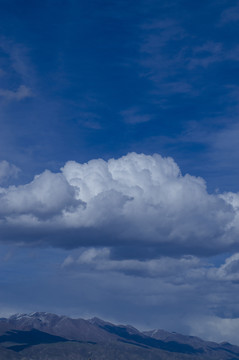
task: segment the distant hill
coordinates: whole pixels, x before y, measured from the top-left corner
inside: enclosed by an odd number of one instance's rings
[[[36,312],[29,314],[17,314],[10,317],[0,319],[0,360],[104,360],[195,360],[239,360],[239,347],[226,343],[218,344],[214,342],[205,341],[196,337],[167,332],[163,330],[156,330],[141,332],[132,326],[126,325],[115,325],[97,318],[87,320],[81,319],[74,319],[64,316],[60,316],[53,314]]]

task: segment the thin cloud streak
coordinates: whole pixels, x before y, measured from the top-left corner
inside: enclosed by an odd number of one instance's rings
[[[33,93],[32,92],[29,88],[24,85],[21,85],[16,91],[5,89],[0,89],[0,96],[9,101],[14,100],[20,101],[21,100],[28,98],[33,97]]]

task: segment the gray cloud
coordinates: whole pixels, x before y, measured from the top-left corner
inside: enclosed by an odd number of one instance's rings
[[[32,226],[35,221],[41,221],[43,218],[46,222],[53,216],[62,212],[65,208],[70,212],[75,205],[83,204],[82,202],[74,198],[74,189],[66,180],[62,174],[54,174],[49,171],[45,171],[45,172],[35,177],[31,183],[19,186],[18,187],[12,186],[6,189],[0,189],[1,202],[0,209],[0,213],[6,221],[16,220],[18,224],[24,224],[24,215],[30,222],[32,219]]]
[[[213,280],[226,281],[239,282],[239,253],[236,253],[231,256],[225,260],[225,263],[223,264],[218,268],[214,268],[210,269],[209,274],[208,272],[209,277],[213,279]]]
[[[132,313],[127,313],[128,317],[135,317],[134,321],[138,321],[138,314],[134,315],[134,307],[139,311],[140,306],[147,311],[145,316],[151,327],[159,327],[171,330],[183,332],[216,341],[230,341],[236,343],[237,331],[239,324],[239,308],[236,295],[238,290],[238,264],[239,255],[235,254],[226,258],[223,264],[215,265],[211,259],[207,261],[191,256],[184,256],[180,258],[164,257],[154,260],[115,260],[111,258],[111,251],[107,248],[91,248],[81,251],[80,256],[75,249],[65,260],[62,266],[63,274],[67,275],[69,279],[80,279],[84,277],[88,279],[97,278],[107,292],[108,285],[120,297],[120,301],[128,301],[126,308],[131,308]],[[141,306],[137,305],[139,297]],[[172,314],[169,320],[168,313]]]
[[[198,257],[189,255],[180,257],[172,257],[164,256],[153,259],[115,259],[112,255],[111,249],[106,247],[100,248],[96,248],[81,249],[80,254],[77,254],[76,250],[66,257],[61,265],[62,269],[75,273],[82,272],[100,272],[107,273],[114,272],[124,274],[128,276],[154,278],[160,278],[160,280],[168,284],[181,285],[195,285],[195,280],[199,288],[203,283],[207,285],[212,282],[217,283],[239,283],[239,253],[234,254],[225,259],[224,263],[217,266],[209,261],[202,260]]]
[[[0,162],[0,183],[9,179],[10,178],[16,178],[18,175],[20,171],[20,169],[15,166],[16,165],[11,164],[5,160]]]
[[[87,271],[116,272],[120,272],[130,276],[135,276],[144,277],[165,279],[165,281],[177,284],[185,283],[188,275],[195,279],[197,271],[201,271],[202,264],[198,258],[191,256],[185,256],[178,259],[167,257],[156,259],[143,260],[131,259],[121,259],[117,260],[111,258],[111,252],[109,248],[92,248],[84,250],[77,258],[73,255],[67,256],[61,267],[76,271]]]
[[[200,315],[200,316],[191,317],[188,321],[191,334],[198,334],[196,335],[202,338],[205,338],[205,334],[207,334],[207,340],[216,341],[218,342],[229,341],[234,344],[238,343],[239,319],[239,318],[223,318],[216,316],[204,316]]]
[[[107,248],[74,249],[69,252],[60,249],[48,248],[33,249],[14,246],[1,247],[0,262],[1,274],[0,278],[1,288],[1,303],[2,313],[27,312],[35,310],[55,312],[83,317],[99,316],[117,323],[130,323],[142,329],[162,328],[167,330],[200,336],[206,339],[236,342],[237,331],[238,327],[239,309],[237,298],[238,290],[238,284],[230,279],[212,275],[225,265],[233,262],[231,255],[221,264],[213,265],[213,259],[201,260],[194,256],[184,256],[180,258],[161,257],[154,260],[149,259],[144,261],[139,260],[129,261],[113,259],[111,249]],[[11,256],[5,256],[12,250]]]

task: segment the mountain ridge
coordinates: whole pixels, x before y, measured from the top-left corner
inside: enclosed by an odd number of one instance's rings
[[[183,360],[191,359],[206,360],[214,359],[231,360],[239,359],[239,347],[226,342],[218,343],[204,340],[194,336],[189,336],[158,329],[146,331],[141,331],[130,325],[116,325],[112,323],[96,317],[89,319],[75,318],[44,312],[35,312],[27,314],[15,314],[7,318],[0,318],[0,360],[5,359],[6,351],[10,351],[9,355],[9,359],[18,359],[25,360],[32,359],[36,360],[55,359],[54,350],[58,355],[59,360],[77,359],[82,360],[88,359],[86,353],[93,353],[95,359],[120,360],[123,354],[130,360],[141,359],[143,353],[144,355],[143,359],[155,359],[170,360],[174,359]],[[14,358],[13,350],[16,353]]]

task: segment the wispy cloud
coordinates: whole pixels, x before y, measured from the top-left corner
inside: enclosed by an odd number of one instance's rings
[[[147,122],[151,120],[151,116],[147,114],[143,114],[142,111],[141,112],[139,108],[131,108],[120,112],[120,114],[125,122],[129,124],[135,124]]]
[[[79,116],[78,121],[79,123],[88,128],[98,130],[102,128],[101,122],[101,118],[98,114],[91,112],[86,111],[84,112],[80,112],[78,116]]]
[[[184,30],[177,21],[169,18],[161,21],[154,21],[146,23],[142,25],[142,29],[147,30],[148,34],[144,39],[141,49],[141,51],[151,54],[164,46],[167,45],[168,42],[182,40],[186,35]]]
[[[216,62],[224,61],[225,59],[225,53],[224,53],[222,48],[222,44],[213,42],[206,42],[200,46],[194,47],[193,50],[193,56],[189,59],[188,60],[188,65],[190,69],[191,69],[197,66],[201,66],[205,68],[212,64]]]
[[[153,21],[144,24],[141,29],[141,45],[139,49],[139,61],[142,71],[140,75],[151,80],[156,90],[153,94],[168,96],[176,94],[196,95],[200,95],[200,90],[198,86],[198,80],[203,81],[205,88],[208,84],[204,79],[209,68],[216,64],[222,65],[225,61],[238,61],[238,48],[235,42],[226,43],[223,39],[215,41],[214,37],[203,37],[196,33],[190,33],[183,21],[168,18],[162,21]],[[194,71],[200,67],[200,75]],[[231,9],[228,14],[236,10]]]
[[[192,85],[187,82],[183,81],[178,81],[172,82],[168,81],[170,82],[162,82],[159,90],[158,88],[154,93],[157,94],[165,95],[172,94],[180,94],[195,95],[197,92],[193,89]]]
[[[239,4],[235,5],[237,6],[233,6],[228,8],[223,11],[221,15],[221,19],[220,23],[223,25],[224,24],[226,24],[234,22],[239,21]]]
[[[29,88],[24,85],[22,85],[15,91],[4,89],[0,89],[0,97],[1,97],[9,101],[16,100],[18,101],[26,99],[34,96],[30,88]]]
[[[184,55],[184,47],[177,47],[187,35],[182,27],[174,19],[166,19],[168,20],[147,23],[142,26],[142,37],[140,51],[140,64],[145,68],[145,72],[142,72],[142,76],[149,78],[160,85],[161,80],[178,72],[177,68],[182,64],[182,58]],[[171,47],[170,54],[168,47],[171,43]]]
[[[0,97],[1,97],[8,101],[20,101],[34,96],[35,80],[36,80],[32,65],[31,64],[27,49],[21,44],[16,43],[4,37],[0,38],[0,48],[4,54],[3,62],[5,66],[4,71],[4,80],[6,85],[0,88]],[[18,87],[15,86],[19,83]]]
[[[14,74],[19,76],[22,82],[28,86],[33,85],[35,76],[34,75],[33,67],[32,66],[30,62],[28,53],[27,49],[24,45],[17,43],[14,42],[4,37],[3,36],[0,40],[0,47],[4,53],[8,56],[8,62],[9,62],[8,66],[10,69],[16,73]]]

